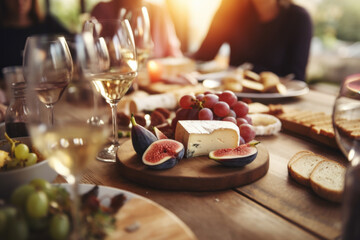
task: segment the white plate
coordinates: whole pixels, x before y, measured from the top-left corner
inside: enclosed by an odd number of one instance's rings
[[[171,239],[176,235],[180,239],[184,239],[195,240],[196,238],[190,229],[174,214],[160,205],[154,202],[149,199],[128,191],[111,187],[103,186],[99,186],[99,191],[98,198],[103,206],[109,206],[112,197],[121,193],[125,195],[126,201],[132,200],[125,204],[120,211],[124,214],[117,215],[118,221],[116,224],[117,228],[114,233],[108,236],[109,239]],[[87,184],[79,184],[79,193],[82,194],[87,192],[92,189],[95,185]],[[139,223],[140,228],[133,232],[128,232],[126,229],[132,227],[135,223]],[[166,222],[167,229],[159,231],[159,223],[163,223]],[[70,184],[60,184],[60,185],[70,192]]]
[[[302,81],[294,80],[290,80],[285,81],[280,81],[286,86],[287,90],[288,91],[284,94],[276,93],[243,93],[239,92],[235,93],[238,97],[246,98],[265,99],[271,99],[286,98],[299,96],[307,94],[309,91],[309,89],[306,83]]]
[[[302,81],[294,80],[280,80],[286,87],[288,91],[284,94],[274,93],[249,93],[235,92],[236,96],[242,98],[265,99],[274,99],[294,97],[304,95],[308,93],[309,89],[306,83]],[[210,88],[216,88],[220,87],[222,78],[229,74],[229,71],[222,71],[220,72],[212,73],[199,75],[197,77],[199,81],[202,81],[204,86]]]

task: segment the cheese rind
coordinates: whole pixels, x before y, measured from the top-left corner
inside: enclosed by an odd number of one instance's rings
[[[210,151],[226,148],[236,148],[239,144],[240,136],[239,129],[237,125],[231,122],[226,121],[206,120],[184,120],[178,121],[175,133],[175,140],[182,142],[185,147],[185,157],[188,158],[197,156],[208,155]]]

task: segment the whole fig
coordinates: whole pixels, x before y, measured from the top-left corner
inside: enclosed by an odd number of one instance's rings
[[[140,125],[137,124],[135,120],[134,115],[132,115],[131,118],[132,127],[131,130],[131,138],[133,147],[135,151],[138,155],[142,156],[143,154],[146,150],[151,144],[152,143],[157,140],[157,137],[150,131],[144,127]]]

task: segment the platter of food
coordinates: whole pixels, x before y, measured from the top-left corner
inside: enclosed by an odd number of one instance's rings
[[[115,230],[105,238],[106,240],[119,239],[124,239],[128,240],[135,239],[167,239],[173,236],[177,236],[177,239],[190,240],[195,240],[196,238],[190,229],[178,218],[171,212],[154,202],[144,197],[128,191],[116,188],[104,186],[99,186],[98,191],[98,198],[103,206],[109,206],[111,198],[117,195],[122,194],[126,197],[126,202],[115,215],[116,221],[115,226]],[[90,184],[79,184],[79,190],[80,194],[90,191],[95,186]],[[70,186],[67,184],[60,184],[66,189],[70,192]],[[159,231],[157,231],[159,224],[164,227]]]
[[[70,184],[53,184],[41,178],[34,179],[18,187],[11,193],[11,197],[3,199],[3,203],[0,207],[0,213],[2,224],[0,231],[1,239],[72,239],[73,230],[84,239],[102,239],[106,240],[119,239],[169,239],[176,235],[179,240],[195,240],[197,236],[178,218],[171,212],[149,199],[128,191],[111,187],[88,184],[78,184],[80,206],[79,211],[83,231],[73,229],[71,207],[74,203]],[[159,229],[159,223],[163,228]]]
[[[280,80],[281,83],[286,87],[287,91],[284,93],[258,93],[256,92],[254,93],[236,92],[236,95],[241,98],[264,99],[277,99],[295,97],[304,95],[308,93],[309,89],[306,83],[301,81],[294,80],[288,81],[290,80]]]
[[[12,139],[8,137],[8,140],[2,139],[0,141],[0,198],[8,197],[15,188],[31,180],[35,177],[42,178],[48,181],[53,181],[58,175],[50,166],[48,160],[43,158],[32,145],[30,137],[17,137]],[[12,145],[14,146],[12,151]]]
[[[156,170],[150,169],[141,162],[141,157],[137,154],[133,148],[131,140],[128,140],[119,147],[117,154],[117,164],[122,176],[140,184],[146,185],[154,188],[172,190],[199,191],[209,191],[229,189],[254,182],[266,174],[269,167],[269,154],[265,146],[261,143],[257,145],[258,153],[255,159],[249,164],[243,167],[227,167],[220,164],[206,156],[199,156],[181,159],[177,165],[171,169],[161,170]]]
[[[301,96],[306,94],[309,92],[309,88],[305,82],[288,78],[281,78],[270,72],[263,72],[259,74],[249,71],[243,71],[234,70],[230,71],[224,71],[216,73],[206,74],[199,76],[198,78],[206,88],[225,90],[231,90],[240,98],[265,99],[277,99]]]
[[[119,148],[117,154],[118,167],[123,176],[138,183],[161,189],[195,191],[210,191],[227,189],[251,183],[257,180],[266,174],[269,167],[269,155],[264,145],[255,140],[256,132],[250,117],[248,104],[239,100],[233,92],[229,91],[215,93],[208,92],[191,95],[187,94],[182,96],[179,101],[179,107],[172,118],[168,119],[171,114],[165,114],[159,109],[155,109],[150,116],[150,126],[142,125],[132,113],[131,120],[131,139],[123,143]],[[154,121],[160,119],[160,114],[163,121]]]

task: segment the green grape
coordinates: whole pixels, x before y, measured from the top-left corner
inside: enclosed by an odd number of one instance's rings
[[[7,217],[6,213],[2,210],[0,210],[0,236],[2,236],[5,232],[7,224]]]
[[[28,228],[25,220],[21,217],[19,217],[17,210],[15,207],[6,207],[0,210],[6,217],[6,220],[4,232],[5,239],[18,240],[20,240],[27,239],[28,235]],[[1,237],[3,235],[1,234],[0,234]]]
[[[7,229],[6,231],[7,239],[16,240],[24,240],[28,238],[29,232],[28,227],[25,220],[22,218],[13,218],[7,225]]]
[[[56,185],[52,185],[52,190],[50,196],[49,194],[49,199],[52,200],[56,201],[63,209],[69,209],[70,207],[71,202],[70,198],[69,193],[67,190],[60,186]]]
[[[35,178],[29,183],[32,185],[38,190],[41,190],[45,192],[48,198],[52,198],[51,197],[53,194],[54,190],[52,185],[47,181],[43,179],[39,178]]]
[[[19,144],[15,147],[14,154],[15,152],[15,157],[20,160],[24,160],[27,159],[27,158],[29,154],[29,147],[25,144],[21,143]]]
[[[70,224],[68,216],[66,214],[60,213],[61,214],[57,214],[53,215],[50,221],[50,226],[49,231],[50,235],[53,240],[60,240],[67,239],[70,229]]]
[[[29,153],[27,159],[25,163],[26,166],[30,166],[35,164],[37,163],[37,159],[38,159],[36,154],[34,153]]]
[[[29,184],[25,184],[20,186],[14,190],[11,196],[10,201],[13,205],[21,209],[25,209],[26,203],[26,201],[30,194],[33,194],[31,193],[35,192],[35,188],[33,185]]]
[[[26,211],[28,216],[32,218],[41,218],[47,216],[49,207],[49,202],[47,196],[44,191],[36,191],[33,193],[31,193],[27,200],[26,205]]]
[[[44,190],[45,191],[51,188],[52,188],[52,186],[48,181],[41,178],[36,178],[32,180],[31,179],[30,184],[33,185],[36,189],[40,190]]]

